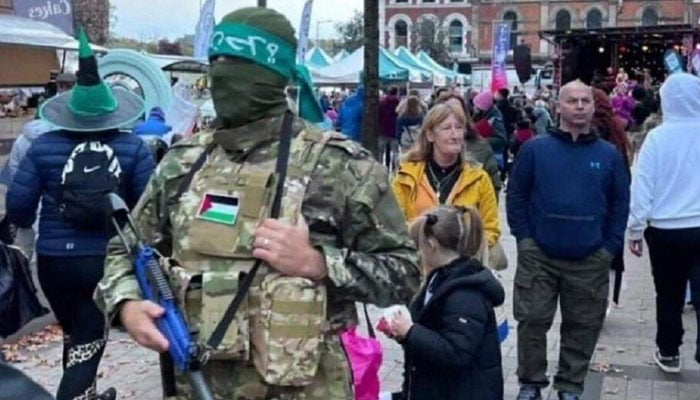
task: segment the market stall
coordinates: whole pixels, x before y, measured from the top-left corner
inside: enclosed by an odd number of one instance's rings
[[[50,71],[63,69],[68,53],[77,51],[78,45],[74,38],[66,34],[60,29],[50,24],[16,16],[0,14],[0,59],[2,63],[0,67],[0,88],[35,87],[43,87],[49,80]],[[105,53],[107,49],[94,45],[90,45],[96,53]]]
[[[319,85],[328,85],[359,84],[360,80],[360,76],[364,69],[364,47],[360,47],[347,57],[340,61],[318,70],[312,69],[311,72],[314,84]],[[386,50],[380,48],[379,61],[379,73],[380,79],[384,82],[404,82],[409,80],[409,70],[398,65],[388,56]]]

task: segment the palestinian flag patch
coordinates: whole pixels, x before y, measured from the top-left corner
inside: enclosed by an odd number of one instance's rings
[[[229,225],[234,225],[237,219],[239,210],[239,201],[238,197],[206,193],[203,198],[196,217],[203,220]]]

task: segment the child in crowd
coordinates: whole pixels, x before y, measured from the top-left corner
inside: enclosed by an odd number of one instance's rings
[[[522,145],[527,141],[533,138],[535,135],[531,127],[530,120],[523,118],[516,122],[516,131],[511,144],[511,152],[515,158]]]
[[[500,346],[493,307],[503,304],[505,294],[504,289],[492,273],[479,262],[486,245],[481,217],[474,208],[439,206],[418,217],[411,227],[411,234],[421,254],[425,278],[421,291],[409,306],[410,315],[397,310],[390,318],[387,333],[402,344],[405,354],[405,379],[400,399],[411,400],[449,400],[501,400],[503,396],[503,379]]]
[[[326,117],[328,117],[333,124],[334,126],[336,123],[338,118],[338,114],[334,107],[331,104],[325,113]]]

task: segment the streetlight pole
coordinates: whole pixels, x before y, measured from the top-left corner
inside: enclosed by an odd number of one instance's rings
[[[378,2],[375,0],[364,0],[364,79],[365,89],[364,110],[362,123],[363,127],[361,142],[364,147],[372,152],[377,160],[381,160],[381,152],[378,146],[379,118],[378,120],[379,98],[379,18]]]

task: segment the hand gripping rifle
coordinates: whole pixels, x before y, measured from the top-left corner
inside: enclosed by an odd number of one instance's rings
[[[144,298],[157,304],[165,310],[164,314],[155,321],[160,332],[165,336],[169,343],[168,351],[172,361],[168,360],[166,364],[173,363],[179,372],[187,375],[197,397],[201,400],[214,400],[213,395],[202,374],[201,367],[202,352],[200,348],[192,339],[186,322],[178,306],[172,289],[158,260],[160,256],[152,247],[144,242],[129,214],[128,208],[124,202],[118,195],[112,193],[107,196],[107,205],[112,222],[128,253],[132,254],[136,250],[135,263],[135,274]],[[130,244],[119,223],[120,220],[126,222],[136,237],[137,242]],[[174,382],[166,382],[168,377],[164,377],[164,388],[166,392],[174,392]],[[163,365],[163,355],[161,355],[161,365]],[[175,393],[165,393],[170,396]]]

